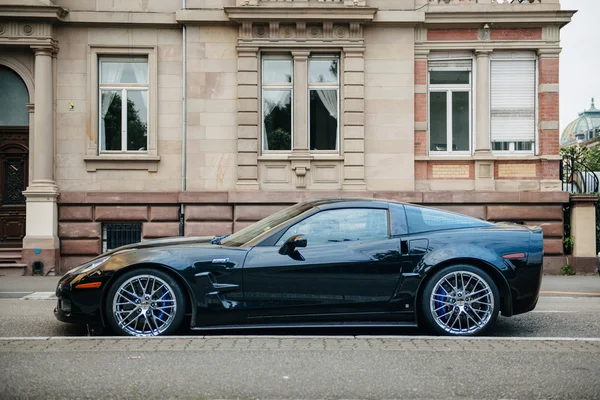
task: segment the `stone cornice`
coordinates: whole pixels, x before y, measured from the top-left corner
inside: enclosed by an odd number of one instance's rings
[[[238,43],[239,47],[250,47],[291,48],[346,48],[355,47],[362,48],[364,42],[362,24],[355,22],[346,23],[342,22],[314,22],[298,21],[294,23],[276,21],[264,22],[242,21],[240,25]]]
[[[110,25],[137,25],[139,26],[150,25],[154,26],[159,25],[177,25],[179,21],[176,18],[176,13],[172,12],[123,12],[101,11],[72,11],[62,20],[67,23],[88,24],[96,24],[105,26]],[[207,21],[214,22],[221,22],[213,19]],[[219,12],[224,15],[221,10],[214,10]],[[211,17],[215,16],[211,13]]]
[[[222,23],[231,22],[225,11],[221,9],[187,9],[185,10],[178,10],[175,14],[175,19],[177,23],[183,23],[187,24],[194,23]]]
[[[53,26],[52,22],[46,21],[33,21],[17,19],[5,22],[0,22],[0,45],[37,46],[51,48],[56,48],[57,44],[53,37]]]
[[[226,7],[225,11],[230,20],[238,22],[268,22],[272,21],[285,22],[295,22],[299,21],[310,22],[349,22],[366,23],[372,21],[378,9],[369,7],[345,8],[347,7],[295,7],[291,8],[275,7]]]
[[[521,9],[515,9],[511,11],[488,11],[428,12],[425,15],[425,26],[429,28],[434,27],[444,27],[461,25],[459,27],[481,27],[482,23],[494,24],[494,27],[529,27],[533,24],[538,25],[557,25],[562,27],[570,22],[576,11],[566,11],[556,10],[544,11]]]
[[[395,26],[414,26],[425,22],[425,13],[420,11],[387,10],[379,10],[375,15],[372,22],[376,24],[392,24]]]
[[[52,22],[58,22],[63,20],[68,14],[68,10],[60,6],[46,6],[42,5],[38,6],[4,5],[0,5],[0,18],[5,19],[19,18],[20,19],[26,19],[31,21],[40,20]]]

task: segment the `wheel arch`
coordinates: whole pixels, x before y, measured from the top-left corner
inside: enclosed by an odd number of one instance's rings
[[[106,317],[106,300],[111,287],[118,278],[123,275],[134,270],[143,269],[154,269],[165,273],[172,277],[183,290],[182,291],[185,297],[186,309],[186,314],[190,311],[192,320],[191,325],[195,324],[196,313],[197,309],[196,305],[195,296],[191,288],[184,277],[174,269],[166,265],[153,262],[145,262],[143,263],[133,264],[118,270],[113,274],[102,292],[101,307],[101,313],[100,311],[103,326],[107,326]]]
[[[500,311],[503,316],[512,316],[512,296],[509,283],[498,268],[480,259],[465,257],[453,259],[443,261],[432,267],[426,273],[426,274],[420,282],[417,290],[416,303],[416,318],[418,323],[421,316],[421,309],[423,298],[422,294],[426,285],[435,273],[446,267],[458,265],[468,265],[480,269],[491,277],[499,291],[501,299],[501,307]]]

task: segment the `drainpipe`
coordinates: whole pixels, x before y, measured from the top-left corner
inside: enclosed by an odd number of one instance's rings
[[[187,158],[187,36],[186,25],[184,22],[182,25],[182,82],[182,164],[181,187],[181,192],[186,192]],[[179,217],[180,221],[180,236],[184,236],[185,232],[185,215],[184,217],[185,209],[184,204],[180,202],[180,213]],[[182,9],[186,10],[186,0],[182,0]]]

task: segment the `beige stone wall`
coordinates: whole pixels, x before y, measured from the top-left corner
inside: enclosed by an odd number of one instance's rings
[[[414,30],[410,28],[401,28],[382,26],[364,28],[365,48],[365,170],[367,190],[414,190],[414,76]]]
[[[59,27],[55,33],[60,45],[60,50],[57,56],[56,119],[56,181],[60,191],[144,191],[176,190],[180,188],[181,165],[181,80],[182,45],[180,29],[68,27]],[[90,46],[124,46],[134,48],[138,46],[156,46],[158,76],[150,90],[156,90],[158,95],[158,116],[157,120],[158,154],[160,161],[156,172],[129,169],[88,171],[84,159],[89,138],[92,134],[91,126],[98,122],[90,116],[89,105],[93,94],[98,92],[90,88],[89,65],[91,61],[89,52]],[[74,104],[74,108],[71,112],[68,107],[69,102]]]
[[[120,12],[124,11],[143,12],[174,12],[181,9],[182,4],[182,0],[55,0],[54,3],[60,5],[72,11],[115,11]],[[187,0],[187,8],[217,8],[229,6],[235,6],[236,0]]]
[[[238,33],[237,27],[213,26],[189,26],[188,31],[188,69],[187,80],[188,92],[187,123],[188,129],[187,166],[188,190],[226,190],[234,188],[237,178],[237,52],[236,48]]]

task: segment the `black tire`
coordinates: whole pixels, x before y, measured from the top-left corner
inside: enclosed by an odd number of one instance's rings
[[[492,278],[481,269],[468,265],[456,265],[445,267],[433,274],[426,284],[422,293],[420,316],[426,328],[438,335],[463,336],[470,336],[479,335],[489,330],[496,322],[500,309],[501,301],[498,289]],[[475,279],[479,280],[475,287],[472,283]],[[470,277],[471,281],[463,282]],[[462,287],[463,283],[467,288]],[[460,276],[463,280],[461,283]]]
[[[106,297],[105,310],[108,325],[118,335],[141,336],[154,336],[171,334],[179,328],[184,318],[186,306],[186,299],[180,286],[169,274],[159,270],[147,268],[131,270],[117,278],[111,286]],[[131,325],[126,324],[139,315],[145,319],[138,319],[143,323],[148,323],[140,329],[134,329],[140,326],[138,322],[131,322]],[[128,294],[123,295],[122,286],[130,283],[134,286],[125,286],[126,290],[140,296],[136,297]],[[162,291],[148,299],[151,294],[159,291],[162,286]],[[160,317],[167,318],[163,326],[159,325],[163,323]],[[146,281],[147,294],[144,290],[143,285]],[[151,283],[156,290],[148,287]],[[118,307],[122,307],[119,311]]]

